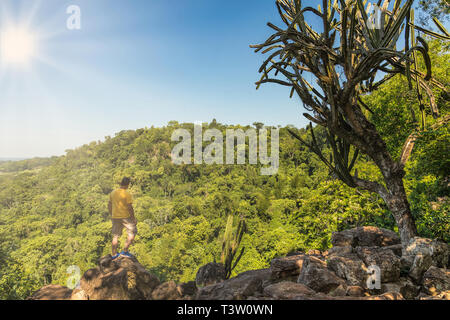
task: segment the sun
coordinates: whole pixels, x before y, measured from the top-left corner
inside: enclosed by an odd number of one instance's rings
[[[16,28],[12,27],[0,32],[0,62],[9,65],[24,65],[29,63],[32,59],[36,53],[36,48],[37,44],[35,35],[30,31],[26,29],[22,28]]]

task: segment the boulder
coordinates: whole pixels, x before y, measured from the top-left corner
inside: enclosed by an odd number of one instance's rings
[[[405,299],[415,299],[418,295],[420,291],[420,287],[415,285],[412,281],[407,278],[400,278],[397,282],[391,283],[386,283],[382,284],[381,289],[383,293],[392,292],[400,293]]]
[[[315,257],[310,256],[306,259],[303,266],[298,278],[297,282],[305,285],[317,292],[328,293],[332,291],[341,285],[345,285],[345,281],[337,276],[334,272],[328,269],[325,262]]]
[[[341,296],[346,296],[347,291],[347,287],[344,285],[339,285],[338,287],[329,293],[329,295],[334,297]]]
[[[176,300],[181,298],[182,296],[180,292],[178,290],[176,283],[173,281],[169,281],[164,283],[163,283],[156,287],[152,292],[151,296],[153,300]]]
[[[262,269],[260,270],[256,270],[244,272],[233,278],[211,285],[200,288],[196,296],[196,300],[244,300],[249,297],[257,295],[263,291],[263,282],[271,279],[271,273],[270,269]]]
[[[364,227],[358,227],[351,229],[346,230],[339,232],[333,232],[331,240],[333,246],[350,246],[355,247],[360,246],[364,247],[365,246],[369,247],[378,246],[380,247],[393,245],[400,244],[400,239],[398,235],[394,232],[390,230],[369,226]]]
[[[365,293],[365,289],[360,286],[348,286],[346,291],[346,295],[348,296],[357,297],[362,297],[366,296]]]
[[[410,256],[415,256],[420,253],[425,256],[425,255],[429,255],[431,258],[431,265],[440,268],[445,268],[448,266],[450,253],[449,245],[443,242],[435,240],[425,238],[417,237],[413,237],[410,241],[405,251],[405,255]]]
[[[224,265],[219,263],[209,263],[199,268],[198,272],[197,272],[195,281],[197,287],[202,287],[212,285],[224,281],[226,276],[226,273]]]
[[[130,296],[128,294],[127,270],[121,268],[106,274],[102,274],[98,268],[86,270],[80,282],[81,288],[86,296],[91,300],[130,300]]]
[[[293,255],[285,257],[280,258],[276,258],[272,260],[270,265],[271,275],[273,279],[281,279],[299,275],[302,269],[304,260],[307,259],[308,256],[304,254],[297,255]]]
[[[443,268],[439,268],[432,266],[424,273],[423,278],[423,290],[428,294],[433,296],[450,290],[450,271]]]
[[[85,272],[80,281],[81,290],[77,291],[73,298],[86,297],[90,300],[150,300],[152,292],[160,283],[158,279],[153,275],[146,271],[144,267],[133,257],[120,257],[112,261],[108,261],[111,258],[107,256],[99,260],[99,267],[91,269]]]
[[[374,265],[379,267],[381,272],[380,278],[382,283],[392,282],[396,282],[400,278],[400,274],[401,266],[400,259],[392,250],[384,248],[376,247],[357,247],[356,250],[358,257],[364,262],[367,267]]]
[[[70,300],[72,294],[72,290],[66,287],[58,285],[47,285],[38,290],[31,295],[27,300]]]
[[[198,290],[197,291],[197,287],[195,281],[189,281],[191,282],[183,283],[179,284],[177,290],[178,288],[178,291],[182,297],[190,297],[195,296]]]
[[[294,300],[304,296],[309,297],[316,295],[314,291],[308,287],[302,284],[289,281],[281,281],[283,282],[276,283],[268,286],[264,288],[264,295],[272,297],[278,300]]]
[[[333,254],[330,256],[328,256],[327,263],[329,269],[335,272],[336,275],[343,279],[345,279],[347,284],[351,286],[361,286],[365,283],[368,276],[367,269],[364,263],[356,254],[350,253],[339,255]]]
[[[423,275],[431,266],[432,264],[432,259],[430,255],[425,253],[419,252],[414,257],[411,268],[410,267],[409,276],[417,283],[421,283]]]

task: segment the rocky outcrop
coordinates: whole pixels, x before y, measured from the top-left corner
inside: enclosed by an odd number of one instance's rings
[[[361,227],[334,233],[332,237],[333,247],[324,252],[313,250],[307,253],[297,252],[273,259],[268,269],[248,271],[226,280],[224,266],[213,262],[200,268],[194,281],[178,284],[172,281],[162,283],[150,273],[134,258],[121,257],[113,261],[109,255],[99,260],[98,267],[86,271],[80,281],[80,286],[73,291],[65,287],[53,285],[44,287],[33,294],[29,299],[40,300],[98,300],[113,299],[124,300],[137,299],[160,300],[304,300],[397,300],[406,299],[429,300],[450,300],[450,273],[447,269],[449,256],[449,246],[439,241],[416,237],[404,249],[401,245],[399,238],[393,231],[371,227]],[[373,270],[379,270],[379,278],[372,279],[372,274]]]

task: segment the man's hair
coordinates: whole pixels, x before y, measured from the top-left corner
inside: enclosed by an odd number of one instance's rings
[[[124,177],[121,182],[120,185],[123,186],[128,186],[130,184],[131,180],[129,177]]]

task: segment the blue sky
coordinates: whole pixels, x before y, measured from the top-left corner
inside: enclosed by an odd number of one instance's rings
[[[8,24],[22,25],[27,21],[39,38],[38,45],[39,58],[33,59],[29,68],[4,68],[0,73],[0,157],[24,157],[62,155],[64,151],[95,140],[100,140],[121,130],[164,125],[171,120],[183,122],[210,121],[214,118],[223,123],[234,124],[249,124],[258,121],[268,124],[293,124],[301,127],[305,122],[301,115],[300,101],[288,99],[289,89],[268,85],[256,91],[253,83],[258,79],[257,71],[263,57],[254,53],[248,46],[265,40],[271,31],[265,24],[268,20],[279,22],[273,0],[212,1],[208,0],[74,0],[70,1],[54,0],[2,0],[0,7],[0,31]],[[68,30],[66,9],[71,3],[81,7],[81,30]]]
[[[307,122],[302,116],[301,102],[297,98],[289,99],[289,89],[274,85],[266,85],[256,92],[254,83],[259,77],[257,71],[263,59],[262,55],[254,53],[248,45],[264,41],[271,32],[265,22],[280,22],[273,0],[128,0],[0,0],[0,32],[11,25],[26,25],[37,36],[37,53],[26,69],[0,65],[0,157],[26,157],[60,155],[65,151],[123,130],[165,125],[170,119],[181,122],[210,121],[214,118],[225,124],[250,124],[257,121],[272,125],[288,125],[304,126]],[[66,29],[67,7],[74,4],[81,8],[81,30]]]

